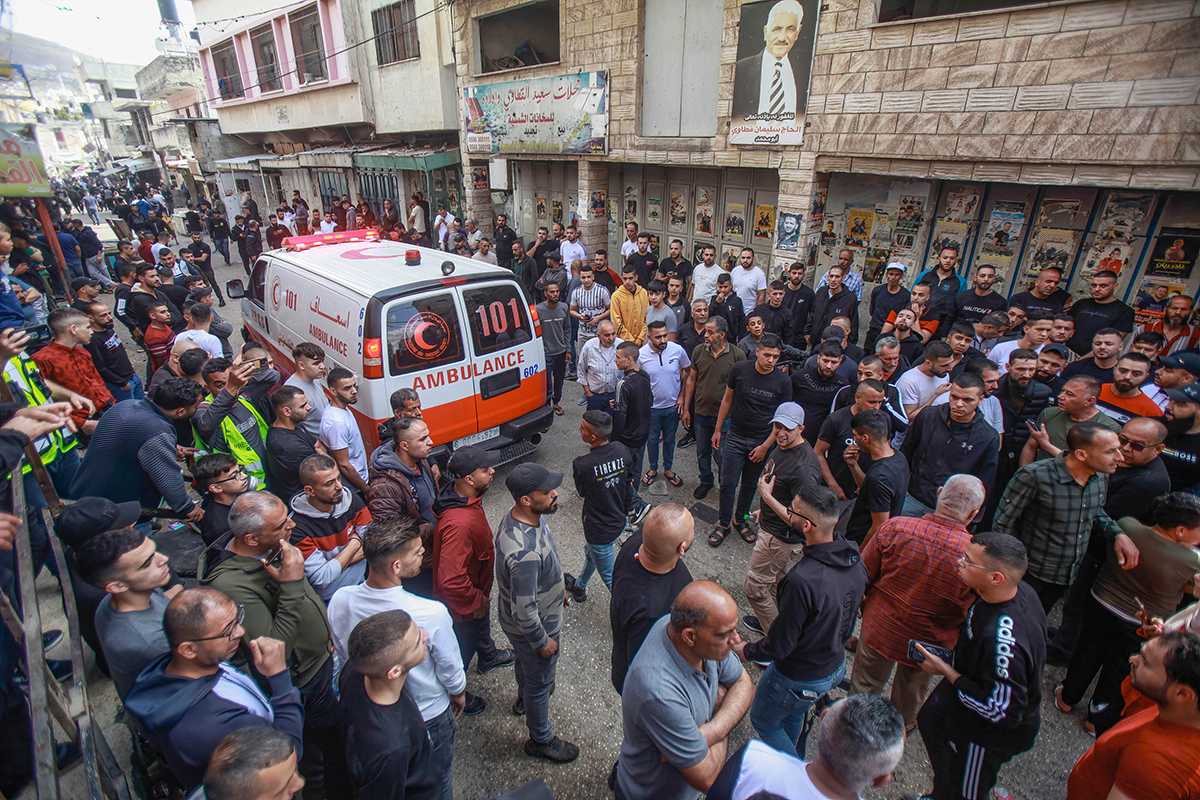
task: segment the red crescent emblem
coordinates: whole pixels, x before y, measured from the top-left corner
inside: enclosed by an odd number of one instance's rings
[[[345,251],[340,255],[343,258],[354,260],[382,259],[395,257],[391,254],[384,254],[374,255],[368,254],[368,251],[375,248],[360,248]]]

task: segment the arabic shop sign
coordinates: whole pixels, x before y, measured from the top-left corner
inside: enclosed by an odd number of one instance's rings
[[[542,153],[605,154],[607,150],[607,72],[586,72],[574,74],[481,85],[463,88],[463,113],[466,120],[466,148],[468,153]]]
[[[22,197],[51,196],[53,192],[46,173],[41,152],[37,142],[35,124],[0,123],[0,197]]]

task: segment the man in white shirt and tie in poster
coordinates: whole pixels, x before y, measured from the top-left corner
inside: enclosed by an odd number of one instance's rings
[[[801,62],[804,53],[791,53],[800,35],[804,20],[804,10],[798,0],[780,0],[771,6],[763,32],[764,48],[761,52],[739,59],[736,66],[733,114],[735,118],[744,118],[755,115],[785,115],[789,119],[802,112],[802,92],[806,96],[810,66],[808,61]],[[743,36],[751,32],[743,28]]]

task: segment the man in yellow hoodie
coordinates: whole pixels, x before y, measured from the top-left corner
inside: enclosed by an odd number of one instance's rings
[[[626,265],[622,271],[622,285],[611,295],[611,319],[616,328],[617,337],[632,342],[640,346],[644,343],[646,336],[645,312],[649,305],[648,291],[637,283],[638,275],[636,266]]]

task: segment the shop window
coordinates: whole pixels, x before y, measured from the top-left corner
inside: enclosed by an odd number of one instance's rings
[[[375,42],[378,65],[384,65],[420,57],[418,34],[415,19],[415,0],[403,0],[372,12],[372,24],[376,38]]]
[[[276,43],[272,23],[268,23],[251,30],[250,35],[251,45],[257,68],[257,80],[259,88],[264,92],[277,91],[282,89],[282,82],[279,67]]]
[[[244,96],[244,89],[233,41],[230,40],[212,49],[211,53],[217,77],[217,86],[219,95],[221,99],[239,98]]]
[[[560,62],[559,32],[559,0],[542,0],[476,19],[477,73],[486,73]]]
[[[323,39],[317,6],[315,5],[290,15],[290,24],[293,41],[293,48],[296,55],[296,73],[302,85],[327,78]]]
[[[878,22],[888,22],[927,18],[946,15],[1005,9],[1024,6],[1044,4],[1044,0],[881,0]]]
[[[642,93],[642,135],[648,137],[713,137],[717,131],[717,106],[720,60],[712,56],[721,49],[723,10],[720,5],[704,0],[647,0],[645,21]]]

